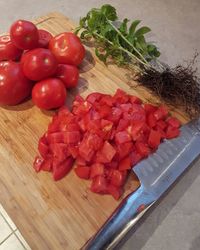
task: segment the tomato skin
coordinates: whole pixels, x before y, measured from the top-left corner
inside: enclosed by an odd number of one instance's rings
[[[90,175],[90,167],[86,166],[79,166],[73,170],[75,171],[75,172],[78,177],[84,179],[89,179]]]
[[[127,170],[131,169],[132,165],[131,167],[131,159],[129,156],[120,161],[118,169],[121,171]]]
[[[178,128],[173,127],[170,125],[169,125],[166,130],[166,138],[169,139],[176,138],[178,135],[179,137],[180,131]]]
[[[91,169],[90,176],[91,179],[95,177],[100,175],[104,175],[104,165],[99,163],[95,163],[91,165]]]
[[[170,117],[167,121],[167,123],[171,126],[175,128],[179,128],[181,125],[180,121],[177,119],[173,117]]]
[[[122,188],[121,187],[117,187],[111,184],[110,183],[107,187],[107,192],[113,196],[115,200],[119,200],[120,196],[121,198],[122,192]]]
[[[111,169],[110,182],[111,184],[117,187],[119,187],[123,185],[126,179],[126,175],[127,175],[126,171],[121,171],[113,169],[112,171]]]
[[[55,56],[47,49],[42,48],[38,48],[27,52],[22,60],[22,65],[23,71],[26,77],[33,81],[39,81],[47,78],[50,77],[55,74],[57,67],[57,62]]]
[[[61,64],[59,64],[57,68],[56,75],[56,77],[62,80],[66,87],[67,88],[69,88],[76,87],[78,83],[79,76],[79,72],[77,67],[73,65]]]
[[[53,166],[53,178],[56,182],[57,181],[61,179],[67,175],[71,169],[73,165],[74,161],[73,158],[69,157],[64,161],[64,162],[56,166]]]
[[[159,146],[161,138],[161,136],[159,132],[152,129],[151,130],[151,131],[149,135],[148,142],[148,143],[150,147],[155,149]]]
[[[50,32],[47,31],[42,29],[39,29],[38,31],[39,39],[38,43],[38,47],[44,48],[48,48],[49,42],[53,37]]]
[[[38,46],[38,38],[39,40],[38,30],[36,26],[31,22],[24,20],[17,20],[17,21],[13,23],[10,29],[10,32],[11,40],[17,48],[24,50],[27,50],[35,48]]]
[[[49,43],[49,48],[55,56],[58,62],[62,64],[69,64],[78,66],[82,61],[85,55],[85,49],[80,40],[76,35],[70,32],[64,32],[52,38]]]
[[[21,102],[30,95],[32,87],[32,82],[25,77],[23,73],[19,64],[15,62],[9,61],[5,61],[0,63],[0,105],[15,105],[20,103]]]
[[[37,173],[38,172],[41,171],[43,162],[44,162],[44,160],[38,156],[36,156],[33,163],[33,167]]]
[[[96,176],[92,181],[91,187],[90,188],[92,192],[104,194],[107,193],[107,181],[105,177],[100,175],[98,176]]]
[[[42,109],[48,109],[46,110],[53,109],[63,106],[65,103],[66,98],[67,94],[65,87],[61,80],[54,78],[48,78],[48,79],[41,81],[35,84],[32,91],[32,99],[34,104],[38,107]]]
[[[23,51],[17,48],[12,42],[9,35],[3,35],[5,36],[0,36],[0,61],[6,60],[10,60],[14,61],[19,59]]]

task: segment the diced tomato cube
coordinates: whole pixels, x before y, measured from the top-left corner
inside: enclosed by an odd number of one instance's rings
[[[145,124],[144,122],[136,122],[138,123],[133,123],[131,127],[131,134],[133,141],[136,141],[140,135],[141,132],[142,134]]]
[[[67,126],[67,130],[66,131],[70,132],[75,131],[79,131],[80,129],[79,125],[77,124],[79,123],[69,123]]]
[[[95,150],[95,151],[100,149],[103,145],[103,139],[98,135],[93,133],[87,132],[89,133],[85,134],[84,139],[86,144],[94,150]]]
[[[67,106],[61,106],[63,107],[59,108],[58,112],[58,116],[61,117],[70,115],[71,113],[68,108]]]
[[[50,124],[49,122],[48,129],[48,133],[52,133],[57,132],[59,131],[60,121],[57,115],[55,115],[52,120]]]
[[[71,169],[73,165],[74,161],[72,157],[67,158],[64,162],[63,161],[60,165],[56,166],[56,164],[53,168],[53,178],[56,182],[57,181],[61,179],[67,175]]]
[[[47,134],[47,140],[49,144],[58,143],[62,143],[64,142],[63,137],[63,132],[57,132],[53,133]]]
[[[151,113],[147,115],[147,123],[150,128],[154,128],[156,125],[157,121],[153,113]]]
[[[111,109],[111,111],[107,119],[115,123],[118,123],[122,115],[122,110],[120,108],[114,107]]]
[[[97,177],[93,178],[91,185],[90,190],[95,193],[99,193],[103,194],[107,193],[107,186],[108,184],[106,178],[103,176],[95,176]]]
[[[113,160],[112,161],[106,164],[106,166],[107,168],[116,169],[118,168],[118,162]]]
[[[142,104],[142,100],[136,96],[133,96],[129,95],[129,101],[133,104]]]
[[[100,163],[95,163],[91,165],[91,166],[90,178],[93,178],[99,175],[104,175],[104,165]]]
[[[83,132],[87,131],[87,123],[88,125],[87,117],[83,117],[80,121],[78,121],[79,126],[82,131]]]
[[[79,116],[83,116],[87,113],[88,113],[91,108],[92,108],[92,104],[87,101],[84,101],[80,103],[79,102],[77,106],[76,102],[76,100],[73,105],[72,113]]]
[[[161,139],[165,139],[166,137],[166,132],[165,134],[164,130],[162,130],[157,124],[154,129],[160,133],[160,135]]]
[[[52,163],[53,159],[51,158],[47,158],[49,159],[45,159],[42,164],[41,169],[44,171],[49,171],[49,173],[52,169]]]
[[[116,153],[116,151],[114,147],[107,141],[105,141],[102,148],[98,151],[96,157],[98,158],[96,159],[98,163],[107,163],[111,162]]]
[[[91,120],[100,120],[101,118],[101,114],[100,116],[99,112],[92,108],[90,111]]]
[[[166,106],[162,105],[153,113],[155,118],[156,118],[157,121],[161,119],[165,119],[167,116],[169,112]]]
[[[167,123],[165,121],[161,120],[157,121],[157,122],[156,126],[160,127],[163,131],[167,126]]]
[[[117,89],[117,90],[113,97],[114,103],[120,104],[125,103],[127,103],[129,101],[129,97],[123,90],[119,89]]]
[[[131,103],[127,103],[125,104],[121,104],[120,107],[121,108],[123,112],[128,112],[132,110],[132,104]]]
[[[159,146],[161,138],[161,136],[159,132],[152,129],[151,130],[148,140],[148,143],[151,148],[155,149]]]
[[[80,104],[80,103],[84,102],[84,98],[82,96],[78,95],[76,95],[73,102],[73,106],[79,106]]]
[[[170,117],[167,121],[167,123],[171,126],[175,128],[179,128],[181,125],[180,121],[176,118],[174,117]]]
[[[53,143],[55,144],[50,144],[49,147],[50,151],[53,155],[53,157],[57,158],[60,162],[64,161],[66,158],[70,156],[70,154],[68,150],[68,146],[66,144],[62,143]]]
[[[138,152],[142,157],[147,157],[149,155],[150,151],[150,150],[147,144],[140,142],[136,142],[135,145]]]
[[[108,131],[112,130],[113,124],[114,123],[108,120],[102,119],[101,122],[101,126],[102,130],[107,132]]]
[[[111,115],[112,110],[110,106],[104,105],[102,106],[98,106],[97,111],[98,111],[101,118],[105,118],[109,117],[110,113]]]
[[[131,169],[132,165],[131,167],[131,160],[129,156],[126,157],[120,161],[118,169],[121,171],[127,170]]]
[[[139,121],[143,122],[146,122],[146,117],[145,112],[134,112],[132,115],[131,121],[134,122],[141,122]]]
[[[74,170],[76,174],[79,178],[85,179],[89,179],[90,175],[90,167],[86,166],[79,166],[74,169]]]
[[[115,200],[119,200],[120,196],[121,198],[122,192],[122,188],[121,187],[117,187],[111,184],[110,183],[107,187],[107,192],[113,196]]]
[[[90,94],[89,94],[86,99],[86,100],[92,104],[95,102],[99,102],[101,98],[103,95],[101,93],[95,92]]]
[[[45,135],[44,135],[39,139],[38,148],[39,152],[42,157],[44,158],[48,157],[49,151],[48,143]]]
[[[157,109],[157,107],[151,104],[149,104],[145,103],[144,105],[144,109],[147,114],[155,112]]]
[[[134,148],[134,144],[131,142],[125,142],[127,143],[119,144],[117,146],[117,152],[119,156],[119,159],[122,159],[130,154],[130,153]]]
[[[100,120],[89,120],[87,126],[87,130],[91,132],[97,133],[98,131],[99,129],[100,131]]]
[[[86,165],[86,160],[80,156],[77,156],[76,159],[76,164],[80,166],[86,166],[87,164]]]
[[[180,130],[177,128],[173,127],[170,125],[169,125],[166,130],[166,138],[169,139],[175,138],[179,136],[180,134]]]
[[[116,130],[117,132],[125,130],[129,125],[129,120],[121,119],[120,119]]]
[[[79,150],[77,145],[68,145],[68,150],[72,157],[75,158],[78,156]]]
[[[63,132],[64,143],[69,144],[77,144],[81,139],[81,135],[79,131],[73,131],[69,132]]]
[[[44,159],[40,158],[42,157],[36,156],[33,164],[33,168],[34,168],[36,172],[38,172],[42,169],[42,165],[44,161]]]
[[[130,142],[132,139],[130,135],[127,131],[119,131],[121,132],[117,132],[115,135],[115,141],[120,144],[127,142]]]
[[[142,156],[137,152],[136,151],[132,151],[130,154],[130,158],[131,164],[132,167],[136,165],[142,158]]]
[[[127,176],[127,172],[125,171],[120,171],[115,169],[111,169],[113,170],[110,170],[110,183],[115,186],[119,187],[123,185],[125,181]]]
[[[87,161],[89,162],[93,156],[94,154],[94,150],[90,147],[92,146],[89,146],[85,138],[81,141],[81,142],[79,146],[79,155]]]
[[[110,95],[103,95],[99,103],[102,105],[106,105],[112,107],[113,105],[113,97]]]

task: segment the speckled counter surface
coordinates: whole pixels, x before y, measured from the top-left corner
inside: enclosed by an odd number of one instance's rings
[[[151,212],[142,222],[135,232],[130,232],[126,240],[119,248],[123,250],[170,250],[200,250],[200,161],[198,159]],[[162,0],[117,0],[106,2],[113,4],[118,10],[121,17],[127,17],[130,19],[139,19],[143,20],[143,24],[146,24],[152,28],[152,32],[149,39],[156,42],[162,53],[161,59],[172,66],[187,59],[191,58],[196,50],[200,52],[200,0],[170,0],[166,1]],[[31,19],[40,15],[53,11],[59,11],[78,23],[79,16],[83,16],[91,7],[99,6],[107,1],[89,0],[75,0],[71,1],[67,0],[47,0],[43,1],[39,0],[0,0],[0,8],[1,12],[0,21],[0,32],[5,31],[9,26],[11,22],[18,18]],[[200,73],[200,58],[197,64]]]

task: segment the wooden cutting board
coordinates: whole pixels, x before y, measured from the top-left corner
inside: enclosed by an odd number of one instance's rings
[[[32,163],[37,152],[37,143],[39,138],[45,131],[53,113],[54,112],[44,112],[35,107],[30,100],[20,105],[6,108],[0,108],[0,201],[16,224],[31,247],[33,249],[52,250],[65,249],[74,250],[78,249],[94,234],[110,215],[119,203],[109,196],[102,196],[91,193],[88,189],[89,185],[88,181],[83,181],[76,177],[73,171],[65,178],[58,182],[54,182],[50,174],[44,172],[39,174],[35,173],[32,167]],[[91,49],[87,47],[87,56],[80,68],[81,74],[78,88],[69,94],[69,104],[72,99],[71,97],[77,93],[86,96],[93,91],[113,94],[117,88],[121,88],[129,93],[137,95],[145,101],[160,102],[147,91],[141,87],[136,87],[137,84],[129,79],[125,69],[121,69],[113,65],[107,67],[97,59]],[[74,26],[70,20],[58,13],[51,13],[34,21],[37,26],[49,30],[53,35],[67,31],[71,31]],[[138,183],[130,176],[129,180],[125,188],[126,194],[134,190],[138,187]],[[189,119],[180,110],[173,110],[174,114],[184,123]]]

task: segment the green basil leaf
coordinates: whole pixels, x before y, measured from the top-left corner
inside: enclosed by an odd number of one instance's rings
[[[101,12],[105,15],[108,20],[113,21],[117,20],[117,16],[116,9],[112,6],[108,4],[106,4],[101,7]]]
[[[129,29],[129,36],[133,36],[136,28],[137,26],[141,21],[140,20],[136,20],[132,22]]]
[[[119,28],[119,29],[122,34],[126,34],[127,32],[127,24],[129,21],[126,17],[121,24]]]
[[[143,35],[151,31],[152,30],[148,27],[145,26],[140,28],[135,32],[135,36],[138,37]]]

